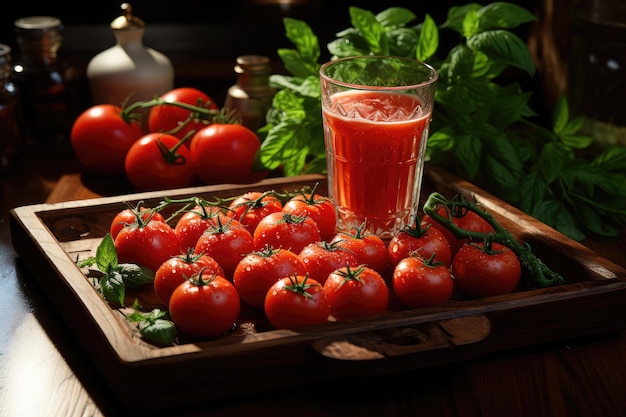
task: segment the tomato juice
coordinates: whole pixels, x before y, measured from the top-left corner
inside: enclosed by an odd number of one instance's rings
[[[417,213],[422,176],[423,161],[431,113],[422,108],[420,101],[412,95],[396,92],[350,90],[331,95],[329,106],[325,106],[323,111],[330,197],[336,202],[338,214],[338,228],[343,231],[366,222],[366,229],[384,238],[390,238],[412,221]]]

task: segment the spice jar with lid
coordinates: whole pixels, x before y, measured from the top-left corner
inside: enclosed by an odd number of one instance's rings
[[[266,114],[271,105],[276,89],[269,85],[269,77],[271,70],[270,61],[268,57],[259,55],[244,55],[238,57],[234,68],[237,75],[237,80],[236,84],[230,87],[223,107],[228,110],[237,110],[240,114],[243,125],[254,131],[265,125]]]
[[[18,19],[14,22],[18,52],[12,72],[14,80],[21,93],[25,136],[28,142],[53,139],[67,140],[74,119],[79,114],[80,108],[78,90],[78,74],[75,67],[60,54],[63,37],[63,24],[59,18],[48,16],[31,16]]]
[[[11,49],[8,45],[0,44],[0,172],[8,171],[17,163],[22,151],[22,139],[21,116],[19,106],[19,93],[11,78]]]
[[[132,6],[124,2],[121,6],[121,15],[112,21],[110,25],[116,42],[114,46],[99,53],[90,60],[87,67],[87,77],[94,104],[108,103],[116,105],[128,104],[138,101],[150,100],[155,96],[159,96],[172,89],[174,81],[174,71],[170,60],[162,53],[144,45],[143,38],[146,28],[145,22],[133,14]]]

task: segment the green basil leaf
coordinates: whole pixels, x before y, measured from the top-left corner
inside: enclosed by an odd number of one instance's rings
[[[317,71],[319,67],[314,62],[310,62],[304,59],[298,51],[291,49],[279,49],[277,52],[283,62],[286,69],[295,76],[304,78],[313,75],[318,75]]]
[[[503,2],[495,2],[485,6],[478,10],[478,14],[480,21],[480,30],[483,31],[490,29],[509,29],[514,28],[522,24],[537,20],[536,16],[526,9],[520,6],[511,3]]]
[[[454,149],[457,158],[459,162],[465,170],[470,178],[474,178],[479,171],[481,163],[482,147],[482,141],[476,136],[472,134],[463,134],[456,137],[456,145]]]
[[[377,20],[375,15],[370,11],[355,7],[350,7],[349,11],[351,18],[351,22],[354,28],[358,29],[366,41],[370,51],[374,54],[387,55],[388,53],[388,44],[385,30],[382,24]]]
[[[102,240],[98,246],[96,250],[96,264],[99,270],[105,273],[114,268],[118,266],[118,259],[116,249],[111,235],[107,233]]]
[[[138,326],[141,335],[147,339],[162,345],[169,346],[173,345],[176,339],[177,334],[177,330],[174,323],[172,321],[163,319],[157,319],[153,321],[141,321]]]
[[[320,56],[320,49],[317,36],[314,34],[310,26],[303,21],[292,18],[285,18],[283,20],[287,38],[294,44],[302,59],[310,64],[317,62]]]
[[[469,9],[462,22],[462,34],[465,38],[469,38],[478,32],[479,26],[479,20],[477,11],[473,9]]]
[[[461,34],[464,34],[463,25],[464,21],[467,14],[471,12],[477,12],[482,6],[475,3],[465,5],[461,6],[454,6],[449,9],[447,14],[447,18],[445,22],[441,25],[442,28],[446,28],[454,30]]]
[[[118,264],[117,270],[121,275],[125,285],[128,288],[133,288],[148,284],[152,284],[154,281],[155,274],[148,268],[134,264],[128,263]]]
[[[541,175],[540,175],[536,171],[525,174],[522,179],[519,190],[520,198],[519,206],[525,213],[531,213],[534,207],[539,203],[545,199],[549,189],[548,185]]]
[[[556,180],[563,172],[564,169],[570,159],[569,155],[560,143],[555,142],[551,142],[544,145],[542,149],[537,163],[538,171],[544,180],[549,184]]]
[[[416,59],[420,61],[427,61],[437,51],[439,43],[439,34],[437,26],[431,16],[427,14],[422,25],[416,50]]]
[[[504,30],[490,30],[472,36],[467,40],[467,44],[471,49],[481,51],[491,58],[526,71],[529,75],[533,76],[535,72],[534,62],[527,46],[519,37],[512,33]]]
[[[399,7],[391,7],[385,10],[384,10],[376,15],[376,20],[380,22],[383,27],[389,28],[393,28],[402,27],[412,21],[416,18],[415,14],[410,10],[405,8]]]
[[[119,272],[114,271],[109,274],[105,274],[100,280],[100,285],[103,297],[108,301],[115,304],[122,306],[124,305],[125,293],[125,285],[122,276]]]
[[[544,200],[536,205],[533,209],[531,213],[532,216],[549,225],[564,234],[576,240],[583,240],[586,236],[579,227],[576,220],[569,210],[567,210],[558,200]]]

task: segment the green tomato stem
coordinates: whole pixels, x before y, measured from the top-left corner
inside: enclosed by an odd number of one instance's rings
[[[522,244],[488,212],[482,209],[477,204],[463,199],[459,200],[449,200],[439,193],[433,191],[428,198],[423,207],[424,212],[447,229],[458,239],[467,238],[476,241],[484,241],[488,239],[492,242],[496,242],[507,246],[518,256],[520,263],[530,274],[532,282],[536,287],[542,288],[565,283],[564,277],[553,271],[536,256],[528,243]],[[489,223],[494,229],[496,233],[485,233],[466,230],[455,225],[452,220],[451,212],[459,207],[474,212]],[[442,206],[446,208],[447,217],[440,215],[436,210]]]

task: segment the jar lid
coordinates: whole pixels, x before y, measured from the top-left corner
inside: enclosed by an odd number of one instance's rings
[[[113,20],[110,25],[112,29],[117,30],[136,29],[145,27],[145,22],[137,17],[133,16],[132,11],[132,6],[128,3],[122,3],[121,6],[122,15]]]
[[[56,28],[61,26],[61,20],[55,17],[49,16],[31,16],[29,17],[25,17],[15,20],[14,24],[16,28],[22,29],[33,30],[38,30]]]

